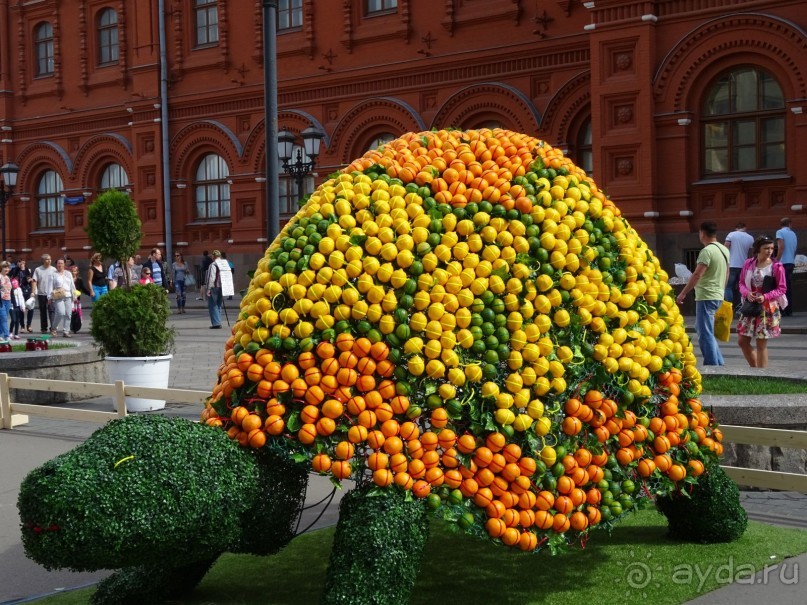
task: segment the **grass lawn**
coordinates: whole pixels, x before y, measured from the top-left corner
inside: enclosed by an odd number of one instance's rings
[[[77,345],[72,344],[57,342],[49,342],[49,350],[54,350],[58,349],[71,348],[75,347]],[[12,352],[17,353],[22,353],[26,352],[25,344],[23,341],[21,344],[14,341],[8,341],[12,343]]]
[[[752,572],[807,550],[807,531],[782,528],[751,522],[745,536],[732,544],[698,545],[666,539],[666,520],[652,509],[629,516],[610,535],[595,531],[584,550],[577,548],[555,558],[547,553],[528,555],[448,530],[443,523],[434,521],[420,574],[411,599],[411,605],[442,603],[524,605],[543,603],[584,603],[592,605],[650,601],[657,605],[683,603],[720,586],[727,574],[726,565],[734,571],[734,578],[747,582]],[[233,605],[309,605],[319,601],[333,535],[333,527],[299,537],[277,556],[264,558],[242,555],[224,555],[191,597],[181,603]],[[70,605],[87,603],[92,588],[42,599],[39,603]]]
[[[807,393],[807,381],[782,379],[783,378],[752,377],[705,375],[703,379],[703,392],[714,395],[755,395],[778,394],[794,394]]]

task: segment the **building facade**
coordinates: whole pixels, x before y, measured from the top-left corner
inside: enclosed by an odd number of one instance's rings
[[[306,191],[368,149],[407,131],[436,128],[497,126],[533,134],[562,149],[590,173],[659,254],[668,269],[698,248],[697,225],[713,219],[725,233],[744,220],[753,234],[773,234],[781,217],[789,215],[800,236],[807,228],[807,114],[807,20],[801,1],[707,0],[542,0],[448,0],[440,3],[405,0],[279,0],[277,13],[278,129],[299,133],[313,126],[325,135],[314,173],[304,181]],[[166,0],[163,12],[157,0],[0,0],[0,161],[19,165],[18,183],[7,208],[7,254],[37,260],[42,253],[68,254],[81,263],[91,254],[85,230],[87,207],[101,191],[114,186],[132,192],[144,227],[143,250],[168,245],[196,264],[203,249],[225,249],[237,267],[251,267],[266,245],[266,208],[262,0]],[[298,207],[294,180],[281,178],[281,216],[288,218]]]

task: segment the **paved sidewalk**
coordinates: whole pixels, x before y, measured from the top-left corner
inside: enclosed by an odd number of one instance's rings
[[[94,583],[105,576],[108,572],[76,573],[64,571],[49,572],[25,558],[19,538],[19,524],[16,508],[17,488],[27,472],[49,459],[74,447],[99,427],[88,423],[32,418],[28,425],[9,431],[0,431],[0,511],[0,605],[7,605],[64,589],[70,589]],[[229,329],[210,330],[207,310],[200,301],[191,300],[186,315],[172,314],[170,322],[177,330],[177,347],[171,367],[169,383],[170,387],[206,390],[212,389]],[[704,368],[704,373],[744,375],[763,375],[807,379],[807,337],[807,312],[783,320],[784,337],[771,343],[771,367],[765,370],[748,368],[736,345],[736,336],[722,346],[727,365],[722,368]],[[751,518],[787,527],[807,528],[807,496],[795,493],[750,491],[742,493],[742,501]],[[777,585],[767,582],[752,587],[733,585],[708,594],[692,602],[697,605],[728,603],[734,605],[766,601],[775,605],[803,604],[807,601],[803,580],[795,587],[781,582]],[[164,413],[194,419],[198,418],[200,406],[169,402]],[[316,502],[330,492],[330,483],[319,477],[313,477],[307,502]],[[98,398],[62,406],[88,409],[112,409],[111,398]],[[85,307],[85,327],[71,341],[80,346],[92,346],[88,332],[89,312]],[[332,504],[317,526],[329,525],[336,521],[337,508]],[[225,301],[230,323],[234,322],[238,313],[238,296],[235,301]],[[799,564],[803,574],[807,572],[807,554],[787,562],[791,565]],[[308,513],[301,526],[305,527],[320,510]],[[687,318],[687,326],[694,326],[694,318]]]

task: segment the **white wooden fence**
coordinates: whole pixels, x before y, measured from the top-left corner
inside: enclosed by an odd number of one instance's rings
[[[164,389],[127,385],[118,380],[115,384],[90,383],[11,377],[0,372],[0,429],[9,429],[28,422],[28,416],[102,423],[114,418],[126,416],[125,396],[131,396],[166,400],[174,402],[201,404],[211,393],[204,391],[177,389]],[[13,403],[10,398],[11,388],[39,391],[66,392],[92,396],[108,396],[113,398],[116,411],[104,412],[100,411],[62,408],[49,405]],[[725,442],[787,448],[807,449],[807,432],[801,431],[721,425]],[[726,472],[738,485],[807,493],[807,475],[792,473],[724,466]]]
[[[738,426],[730,425],[720,425],[725,442],[772,447],[807,449],[807,432],[803,431]],[[807,475],[794,473],[723,466],[726,473],[739,485],[779,490],[807,493]]]
[[[127,415],[125,397],[129,396],[165,400],[173,402],[202,404],[206,398],[210,396],[210,392],[193,390],[166,388],[168,389],[126,385],[121,380],[113,384],[76,382],[55,380],[12,377],[0,372],[0,429],[8,429],[27,423],[29,416],[43,417],[56,419],[104,423],[111,419]],[[107,396],[113,399],[115,411],[106,412],[102,411],[58,407],[53,405],[24,404],[11,402],[10,389],[21,389],[37,391],[72,393],[92,397]]]

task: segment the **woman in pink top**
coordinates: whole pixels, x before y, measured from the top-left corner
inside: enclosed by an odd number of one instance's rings
[[[783,265],[772,258],[774,245],[773,240],[765,236],[760,236],[753,244],[753,256],[744,263],[740,274],[739,287],[743,301],[758,302],[763,306],[759,316],[742,316],[737,327],[738,343],[750,367],[767,367],[768,361],[767,340],[780,336],[781,309],[787,306],[786,297],[786,279]],[[752,338],[756,339],[756,350],[752,346]]]

